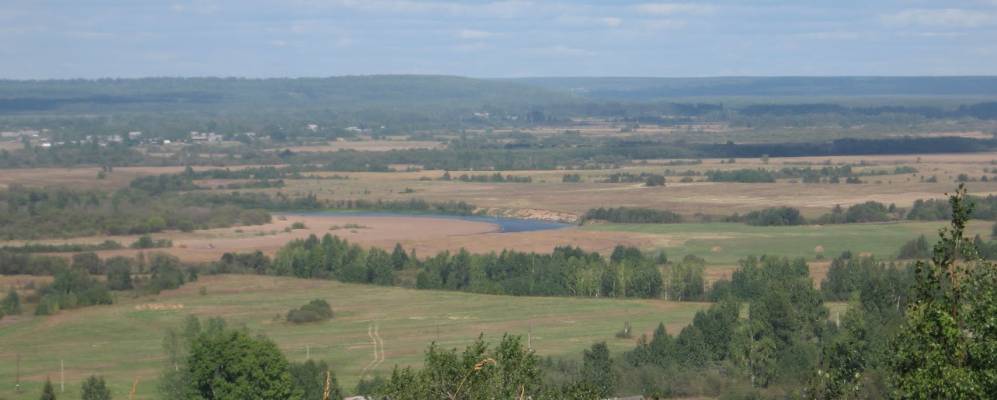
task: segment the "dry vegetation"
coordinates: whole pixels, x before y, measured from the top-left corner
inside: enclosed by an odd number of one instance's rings
[[[562,171],[511,171],[512,175],[532,177],[533,183],[478,183],[438,180],[444,171],[372,173],[319,173],[345,175],[349,180],[287,179],[284,189],[256,189],[269,193],[315,194],[324,199],[423,199],[431,201],[465,201],[502,216],[573,220],[590,208],[626,206],[671,210],[688,216],[696,213],[723,215],[779,205],[798,207],[809,217],[825,213],[836,205],[844,206],[871,200],[906,207],[919,198],[939,198],[952,189],[959,173],[977,179],[996,166],[997,153],[974,154],[773,158],[766,163],[759,159],[739,159],[733,165],[718,159],[708,159],[693,165],[669,165],[661,159],[610,170]],[[189,261],[214,261],[224,252],[261,250],[270,255],[290,239],[331,233],[358,243],[390,249],[397,242],[423,255],[462,248],[475,252],[499,251],[508,248],[526,251],[547,252],[560,245],[575,245],[591,251],[609,252],[617,244],[681,251],[690,240],[701,244],[713,239],[720,250],[705,254],[710,264],[732,265],[724,237],[712,237],[721,233],[672,233],[573,228],[551,231],[516,233],[497,233],[491,224],[456,220],[408,217],[332,216],[277,216],[272,223],[259,226],[205,230],[189,233],[169,232],[156,236],[174,241],[173,248],[163,250]],[[705,171],[714,169],[771,168],[809,165],[818,168],[824,165],[853,165],[856,170],[881,169],[909,166],[918,169],[918,174],[867,176],[862,184],[805,184],[788,180],[771,183],[707,183],[702,176],[694,176],[694,182],[682,183],[678,176],[669,176],[666,187],[646,187],[638,183],[600,183],[610,174],[621,172]],[[0,185],[16,184],[84,187],[108,189],[125,186],[136,176],[180,172],[178,167],[117,167],[106,179],[96,180],[97,168],[9,170],[0,176]],[[44,241],[48,243],[97,243],[109,238],[127,244],[137,236],[80,238],[67,241]],[[997,181],[970,183],[973,194],[982,195],[997,193]],[[568,172],[582,175],[582,183],[562,183],[561,177]],[[363,225],[369,229],[330,229],[351,224]],[[133,254],[137,250],[116,250],[101,255]],[[304,222],[306,229],[288,230],[293,222]],[[922,177],[936,176],[939,182],[922,182]],[[7,242],[0,245],[17,245],[21,242]]]

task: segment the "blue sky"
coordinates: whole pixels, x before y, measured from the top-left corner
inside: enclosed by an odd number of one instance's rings
[[[216,76],[283,77],[402,73],[463,75],[477,77],[575,76],[982,75],[997,75],[997,0],[964,0],[944,1],[894,0],[782,1],[778,0],[671,2],[639,1],[264,0],[192,0],[182,1],[106,0],[4,0],[0,12],[0,78],[72,78],[167,76]]]

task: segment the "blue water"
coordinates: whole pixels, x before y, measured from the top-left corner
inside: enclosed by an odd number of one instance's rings
[[[364,217],[409,217],[439,219],[449,219],[491,223],[497,225],[501,233],[525,232],[560,229],[572,226],[572,224],[534,220],[492,217],[484,216],[467,216],[436,214],[428,214],[381,212],[357,211],[316,211],[312,212],[291,212],[282,214],[308,216],[308,215],[335,216],[346,215]]]

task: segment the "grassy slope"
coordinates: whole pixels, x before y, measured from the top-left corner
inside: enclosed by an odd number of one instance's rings
[[[24,317],[12,323],[7,319],[0,326],[0,399],[35,399],[46,376],[52,377],[58,391],[59,359],[66,360],[66,392],[59,399],[73,399],[79,396],[79,382],[90,374],[103,374],[109,381],[115,398],[126,398],[133,379],[140,378],[137,399],[153,398],[162,360],[161,342],[165,328],[179,325],[185,315],[222,316],[232,325],[243,326],[273,338],[293,362],[305,360],[305,347],[310,345],[312,358],[328,360],[344,385],[351,390],[374,352],[367,334],[371,321],[377,322],[387,358],[376,371],[388,375],[394,365],[418,364],[427,345],[438,338],[445,347],[462,347],[482,332],[494,342],[504,332],[526,335],[532,325],[533,344],[539,354],[576,357],[593,342],[607,340],[615,353],[632,347],[633,341],[613,337],[628,319],[637,333],[651,331],[661,320],[675,333],[705,304],[629,300],[508,297],[341,284],[336,282],[253,276],[210,276],[176,291],[166,292],[157,297],[121,298],[117,305],[76,310],[45,318]],[[337,318],[328,322],[296,327],[274,318],[314,298],[324,298],[333,306]],[[183,304],[183,310],[167,311],[136,310],[137,305],[148,303]],[[16,353],[21,352],[21,378],[26,390],[17,396],[13,391]],[[208,288],[205,296],[197,294],[201,286]]]
[[[881,258],[893,258],[904,243],[924,233],[932,241],[945,222],[908,222],[779,227],[758,227],[734,223],[644,224],[598,224],[582,227],[589,230],[624,231],[655,235],[660,235],[670,258],[675,259],[691,254],[703,257],[711,264],[733,265],[740,259],[750,255],[766,254],[815,259],[817,246],[822,246],[824,255],[831,258],[846,250],[858,253],[868,252]],[[978,221],[971,224],[969,229],[971,234],[989,235],[990,222]]]

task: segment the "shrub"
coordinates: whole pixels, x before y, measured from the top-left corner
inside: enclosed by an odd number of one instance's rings
[[[682,221],[682,217],[680,215],[670,211],[645,208],[620,207],[618,208],[604,208],[590,209],[582,219],[589,220],[600,220],[617,223],[678,223]]]
[[[749,225],[762,226],[777,226],[802,225],[807,222],[800,213],[799,209],[788,207],[775,207],[751,212],[747,214],[743,217],[745,223]]]
[[[925,236],[921,235],[916,239],[910,241],[904,244],[900,249],[898,256],[899,259],[927,259],[931,257],[931,248],[929,245]]]
[[[325,300],[319,299],[315,299],[297,309],[293,309],[289,311],[286,318],[288,322],[298,324],[302,323],[317,322],[327,320],[333,318],[333,312],[330,306]]]

